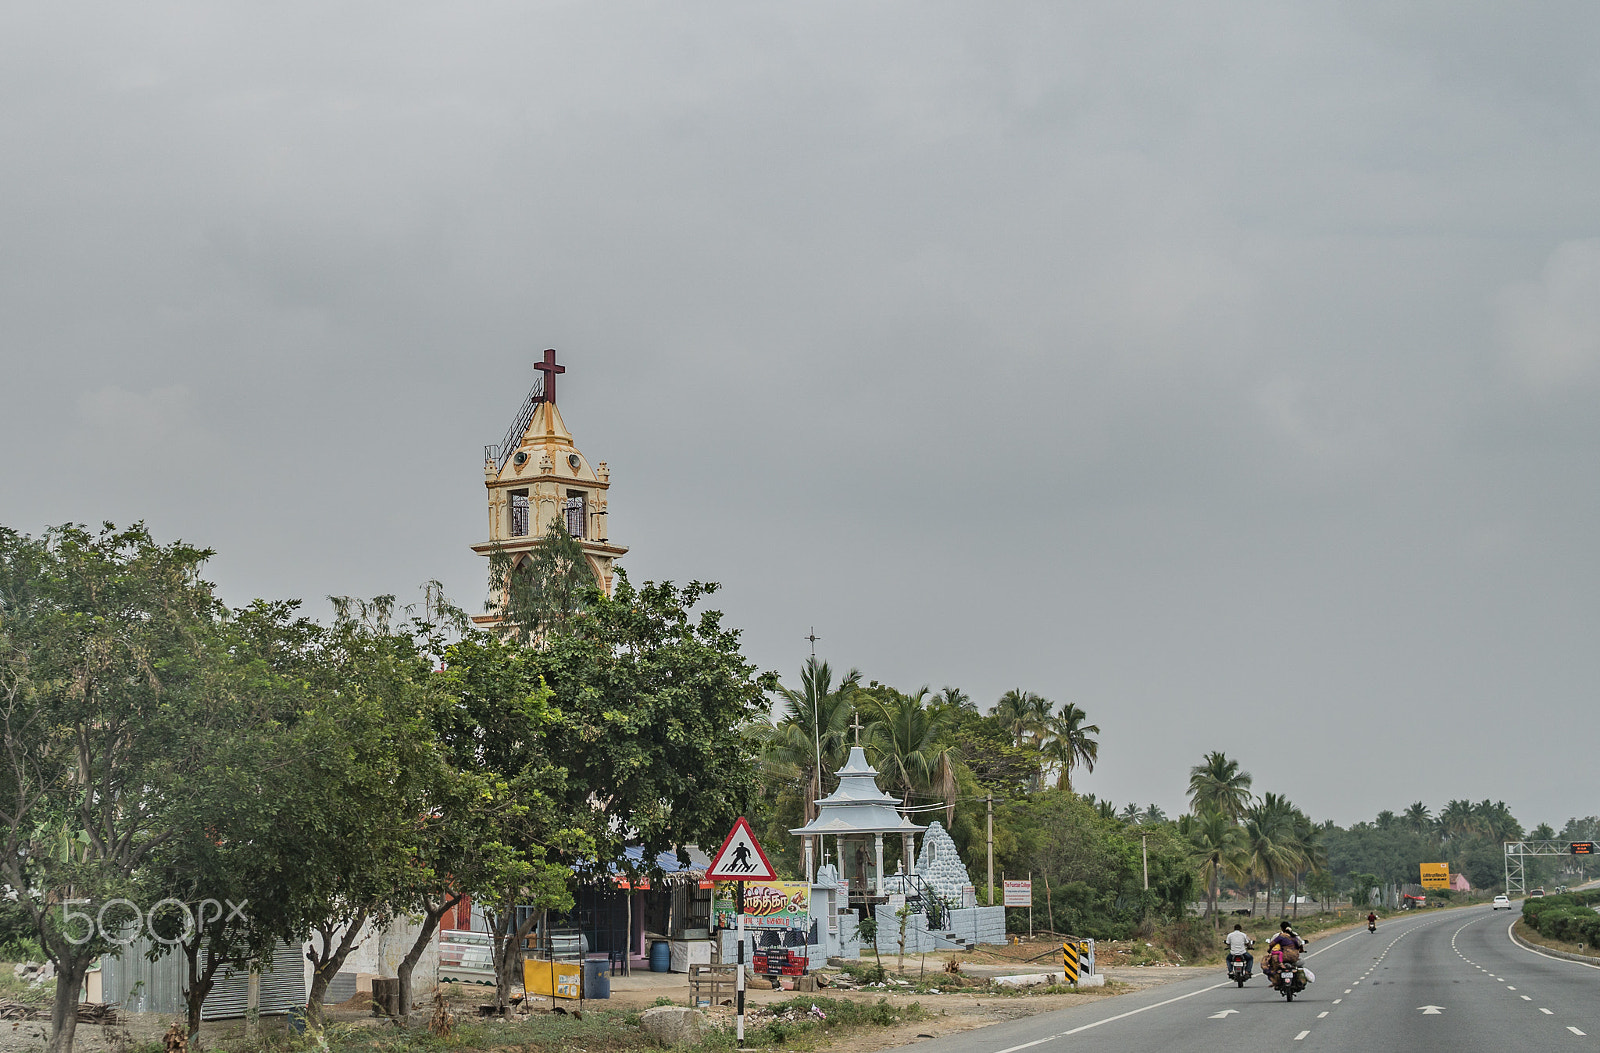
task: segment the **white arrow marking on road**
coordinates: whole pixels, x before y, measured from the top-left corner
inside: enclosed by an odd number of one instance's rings
[[[1215,1014],[1210,1015],[1209,1019],[1225,1019],[1228,1015],[1240,1013],[1235,1009],[1227,1009]]]
[[[1416,1007],[1426,1015],[1440,1015],[1445,1007],[1431,1005],[1420,1007]]]

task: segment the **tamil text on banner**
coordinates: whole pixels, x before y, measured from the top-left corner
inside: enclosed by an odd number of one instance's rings
[[[1028,907],[1032,905],[1032,891],[1031,880],[1005,880],[1003,887],[1003,907]]]
[[[803,881],[776,881],[772,882],[745,882],[744,902],[747,927],[755,929],[809,929],[810,885]],[[715,887],[714,911],[718,928],[736,928],[735,898],[737,882],[718,882]]]
[[[1424,888],[1433,889],[1446,889],[1450,887],[1449,863],[1443,862],[1439,863],[1420,863],[1420,883]]]

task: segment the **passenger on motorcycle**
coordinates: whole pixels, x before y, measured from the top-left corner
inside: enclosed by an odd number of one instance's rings
[[[1245,959],[1246,970],[1249,971],[1253,966],[1254,961],[1253,956],[1249,952],[1249,948],[1254,942],[1242,929],[1241,924],[1236,924],[1233,931],[1226,936],[1225,940],[1230,955],[1243,955]]]
[[[1285,969],[1293,969],[1297,963],[1305,943],[1285,920],[1280,926],[1280,930],[1268,944],[1268,954],[1263,966],[1263,970],[1276,983],[1276,974]]]

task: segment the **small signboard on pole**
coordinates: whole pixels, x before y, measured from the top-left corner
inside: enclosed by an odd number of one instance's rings
[[[1003,907],[1032,907],[1032,896],[1031,879],[1028,880],[1004,880],[1003,885]]]
[[[744,1032],[746,985],[745,959],[746,949],[746,922],[744,896],[746,881],[776,881],[776,873],[756,840],[746,819],[740,816],[706,871],[706,878],[715,881],[732,881],[737,883],[736,904],[738,944],[736,986],[736,1039],[740,1048],[744,1046]]]

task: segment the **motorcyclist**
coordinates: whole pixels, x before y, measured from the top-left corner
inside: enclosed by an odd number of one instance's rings
[[[1242,925],[1236,923],[1233,930],[1224,938],[1230,955],[1243,955],[1245,960],[1245,972],[1251,971],[1254,961],[1253,956],[1248,951],[1254,942],[1242,929]]]
[[[1369,927],[1369,930],[1375,930],[1377,919],[1375,912],[1369,912],[1367,919]]]

